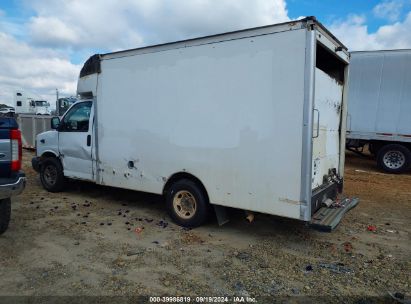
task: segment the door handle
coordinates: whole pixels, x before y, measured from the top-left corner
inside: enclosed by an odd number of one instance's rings
[[[6,155],[4,153],[0,153],[0,159],[5,157]]]
[[[87,146],[91,146],[91,135],[87,135]]]
[[[314,108],[313,111],[316,112],[317,112],[317,127],[316,134],[317,135],[313,136],[313,138],[317,138],[319,137],[320,125],[320,114],[319,110]]]

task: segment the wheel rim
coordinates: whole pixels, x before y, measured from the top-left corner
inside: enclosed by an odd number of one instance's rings
[[[401,151],[397,151],[394,150],[386,152],[383,158],[384,165],[391,169],[398,169],[402,167],[405,163],[405,156]]]
[[[197,205],[196,199],[194,197],[190,192],[185,190],[182,190],[177,192],[174,196],[173,201],[173,207],[175,211],[178,216],[184,219],[189,219],[193,217],[196,211]]]
[[[48,184],[52,186],[56,183],[57,177],[57,168],[54,166],[49,165],[45,167],[44,172],[44,179],[46,182]]]

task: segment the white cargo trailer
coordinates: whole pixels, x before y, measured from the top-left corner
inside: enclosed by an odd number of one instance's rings
[[[380,168],[391,173],[398,173],[406,171],[411,165],[411,50],[388,50],[386,51],[374,51],[352,52],[350,66],[350,86],[348,92],[347,141],[347,146],[350,150],[361,151],[368,144],[370,152],[376,156],[377,163]]]
[[[78,94],[82,99],[70,108],[61,120],[53,117],[52,126],[57,129],[37,136],[37,158],[33,158],[33,167],[38,170],[44,187],[50,191],[60,191],[63,185],[63,177],[88,180],[104,185],[161,194],[166,197],[166,204],[172,218],[183,226],[198,226],[206,220],[210,205],[214,205],[218,217],[222,217],[224,207],[232,207],[302,220],[326,229],[334,228],[344,213],[357,204],[358,200],[338,200],[336,195],[342,191],[344,162],[346,102],[346,73],[349,60],[347,49],[313,17],[302,20],[165,44],[93,56],[83,65],[78,82]]]

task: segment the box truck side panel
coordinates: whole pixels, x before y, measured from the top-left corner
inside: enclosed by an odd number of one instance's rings
[[[304,82],[306,30],[302,29],[279,33],[161,51],[107,59],[102,58],[97,90],[98,136],[98,182],[107,185],[156,193],[162,193],[165,182],[175,173],[186,172],[195,176],[205,185],[211,203],[295,218],[300,218]]]

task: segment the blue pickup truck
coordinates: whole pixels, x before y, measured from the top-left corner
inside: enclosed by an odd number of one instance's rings
[[[21,133],[16,122],[13,118],[4,117],[0,117],[0,235],[7,230],[9,224],[11,212],[11,197],[19,194],[25,189],[26,179],[24,174],[21,170],[22,162],[22,148]]]

